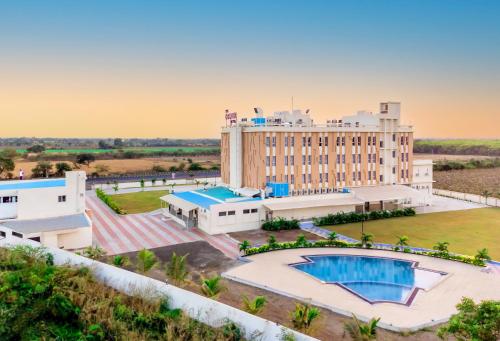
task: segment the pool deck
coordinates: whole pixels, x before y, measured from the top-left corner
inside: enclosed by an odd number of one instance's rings
[[[367,320],[373,317],[381,317],[380,327],[396,331],[413,331],[445,322],[456,310],[455,305],[465,296],[473,298],[476,302],[488,299],[500,300],[500,276],[496,273],[486,273],[484,268],[457,262],[434,258],[389,251],[353,249],[327,248],[312,248],[307,249],[280,250],[247,257],[248,262],[224,273],[223,277],[258,287],[314,304],[341,314],[350,316],[354,313],[360,319]],[[409,260],[418,262],[418,267],[448,273],[428,291],[419,289],[410,306],[394,303],[378,303],[372,304],[334,284],[326,284],[288,265],[303,261],[302,256],[335,254],[376,256]]]

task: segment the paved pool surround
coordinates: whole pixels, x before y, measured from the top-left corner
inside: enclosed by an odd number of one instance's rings
[[[495,273],[487,273],[484,268],[462,263],[429,257],[389,251],[354,249],[320,248],[280,250],[246,257],[247,262],[224,273],[223,277],[268,290],[322,307],[343,315],[350,316],[354,314],[359,318],[366,321],[373,317],[381,317],[379,327],[395,331],[413,331],[445,322],[456,312],[456,305],[464,296],[473,298],[476,302],[489,299],[500,300],[500,276]],[[380,302],[373,304],[338,285],[325,283],[289,265],[304,262],[304,257],[312,255],[351,255],[392,258],[415,262],[421,268],[441,274],[441,279],[416,291],[410,305],[387,302]]]

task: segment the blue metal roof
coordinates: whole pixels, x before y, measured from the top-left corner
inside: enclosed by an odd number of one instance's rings
[[[173,195],[177,197],[207,209],[209,209],[210,205],[219,204],[220,204],[220,202],[209,198],[202,195],[194,191],[185,191],[187,192],[182,192],[174,193]]]
[[[59,187],[63,187],[67,184],[65,179],[56,179],[54,180],[31,180],[12,182],[8,182],[4,183],[0,182],[0,190],[16,190],[29,189],[40,188]]]

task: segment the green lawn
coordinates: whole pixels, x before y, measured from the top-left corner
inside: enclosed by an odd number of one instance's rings
[[[112,199],[115,201],[118,206],[127,211],[127,213],[140,213],[152,211],[160,208],[160,202],[159,198],[169,193],[169,191],[165,190],[160,190],[156,191],[146,191],[130,193],[122,194],[111,195]]]
[[[500,208],[482,208],[468,210],[421,214],[411,217],[392,218],[383,220],[369,221],[364,224],[365,232],[373,233],[375,242],[390,243],[395,244],[398,236],[405,235],[409,237],[409,245],[414,246],[431,248],[438,241],[446,241],[450,243],[449,251],[470,255],[474,255],[479,248],[487,248],[492,258],[500,261]],[[355,223],[346,225],[326,226],[325,228],[356,239],[360,239],[361,223]]]

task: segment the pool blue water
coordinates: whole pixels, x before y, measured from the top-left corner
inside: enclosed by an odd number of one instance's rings
[[[58,179],[56,180],[37,180],[31,181],[31,180],[15,182],[15,183],[10,182],[6,183],[0,183],[0,190],[13,190],[30,189],[39,188],[60,187],[64,187],[66,183],[64,179]]]
[[[415,284],[415,273],[412,267],[412,262],[401,260],[385,258],[342,255],[329,255],[325,256],[311,256],[305,257],[312,262],[291,265],[294,267],[324,282],[333,283],[337,283],[351,290],[371,302],[380,301],[389,301],[401,303],[405,303]]]
[[[219,187],[214,187],[204,190],[202,189],[194,191],[203,194],[219,200],[224,201],[227,199],[238,198],[238,196],[233,193],[233,192],[226,188],[221,186],[217,186]]]

